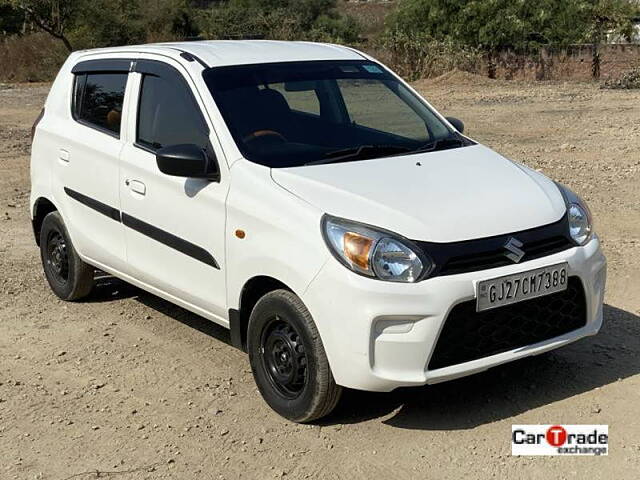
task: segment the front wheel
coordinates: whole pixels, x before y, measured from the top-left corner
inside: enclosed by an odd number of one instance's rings
[[[267,294],[258,301],[251,314],[248,329],[248,346],[250,361],[254,378],[263,397],[273,410],[287,419],[301,423],[313,421],[329,414],[335,407],[340,399],[342,388],[335,383],[319,334],[310,314],[300,299],[289,290],[276,290]]]

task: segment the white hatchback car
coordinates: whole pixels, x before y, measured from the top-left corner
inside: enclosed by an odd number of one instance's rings
[[[97,267],[230,329],[231,343],[248,351],[256,383],[269,405],[286,418],[303,423],[326,415],[337,405],[342,387],[379,391],[444,381],[549,350],[599,331],[607,266],[586,205],[567,188],[463,136],[462,122],[441,116],[397,75],[365,54],[347,47],[299,42],[245,41],[209,41],[112,48],[74,52],[62,67],[33,131],[31,213],[46,277],[53,291],[64,300],[77,300],[89,294]]]

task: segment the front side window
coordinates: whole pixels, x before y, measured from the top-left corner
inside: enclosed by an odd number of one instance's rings
[[[121,123],[122,109],[128,74],[124,72],[116,72],[112,73],[85,73],[76,75],[75,84],[73,112],[74,118],[81,122],[119,136]]]
[[[194,144],[206,149],[209,133],[208,128],[199,108],[188,86],[177,73],[173,74],[168,72],[161,76],[147,74],[143,76],[138,110],[137,143],[153,150],[171,145],[184,144]]]
[[[308,61],[209,68],[203,73],[204,79],[241,152],[248,160],[274,168],[377,158],[406,153],[464,146],[471,142],[452,130],[421,100],[378,63],[367,61]]]

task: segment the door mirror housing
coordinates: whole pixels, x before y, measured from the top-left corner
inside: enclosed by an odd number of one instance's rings
[[[166,175],[181,177],[196,178],[203,178],[218,181],[220,178],[220,171],[214,154],[194,144],[178,144],[161,148],[156,151],[156,159],[159,170]]]
[[[464,123],[460,120],[454,117],[446,117],[446,119],[459,133],[463,133],[464,131]]]

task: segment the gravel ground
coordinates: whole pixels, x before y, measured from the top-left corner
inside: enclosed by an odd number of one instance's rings
[[[464,119],[469,135],[573,188],[590,203],[609,263],[604,326],[599,335],[554,352],[445,384],[378,394],[348,391],[335,413],[320,424],[309,426],[294,425],[273,414],[262,401],[253,382],[246,357],[230,346],[228,332],[190,313],[117,280],[104,279],[87,302],[72,304],[57,301],[45,284],[28,217],[29,168],[29,129],[45,98],[48,86],[0,86],[0,431],[0,479],[84,479],[116,476],[123,479],[310,478],[463,478],[637,478],[640,467],[640,287],[640,91],[601,91],[596,85],[569,83],[532,84],[494,82],[461,73],[415,85],[444,113]],[[609,423],[612,451],[608,457],[510,457],[510,431],[513,423]]]

